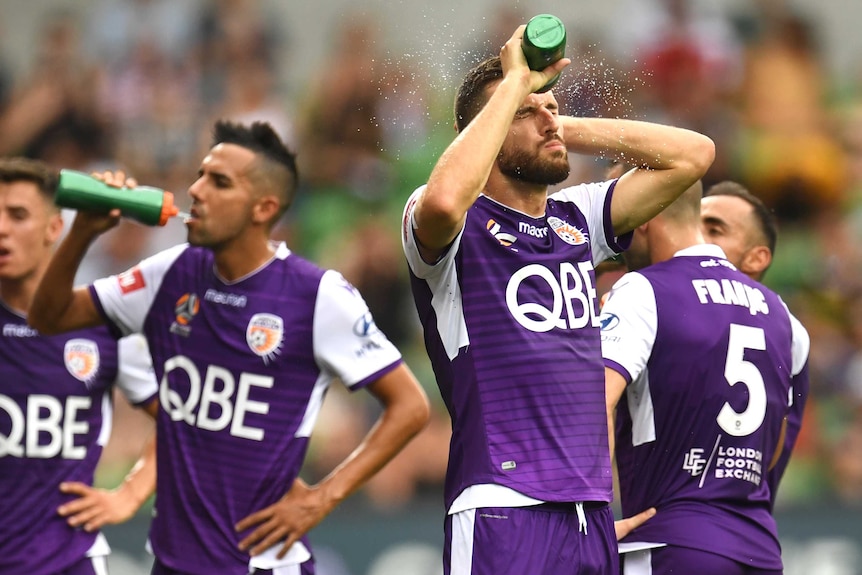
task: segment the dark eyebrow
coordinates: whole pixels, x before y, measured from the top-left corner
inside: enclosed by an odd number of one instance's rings
[[[715,225],[723,227],[727,227],[727,222],[719,217],[713,216],[702,216],[702,222],[705,224]]]
[[[225,173],[215,170],[205,171],[202,167],[198,171],[198,177],[202,177],[206,175],[212,179],[218,181],[233,183],[233,179]]]

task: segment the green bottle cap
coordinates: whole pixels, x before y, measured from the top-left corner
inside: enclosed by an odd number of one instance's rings
[[[565,56],[566,35],[565,26],[558,17],[548,14],[539,14],[530,19],[526,27],[522,41],[522,49],[530,69],[541,71]],[[548,90],[561,78],[558,73],[550,82],[536,92],[543,92]]]

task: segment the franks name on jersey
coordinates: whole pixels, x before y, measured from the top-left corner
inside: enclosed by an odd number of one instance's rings
[[[735,305],[748,308],[751,315],[761,314],[769,314],[769,308],[763,293],[758,287],[745,284],[740,281],[725,278],[721,279],[705,278],[707,279],[695,279],[691,282],[701,304]]]

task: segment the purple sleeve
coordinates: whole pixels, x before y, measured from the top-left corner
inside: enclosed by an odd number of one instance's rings
[[[619,180],[614,180],[611,184],[605,197],[604,212],[604,219],[605,239],[608,246],[618,254],[624,251],[630,247],[633,236],[633,230],[619,237],[613,236],[613,225],[611,217],[611,204],[616,185]]]

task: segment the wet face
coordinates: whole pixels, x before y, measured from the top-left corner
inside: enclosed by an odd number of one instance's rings
[[[756,225],[752,206],[742,199],[734,196],[726,196],[719,195],[704,197],[701,202],[701,222],[703,234],[706,241],[720,246],[725,253],[728,260],[741,270],[748,251],[755,245]]]
[[[190,212],[192,217],[186,221],[189,243],[193,245],[215,248],[223,247],[244,234],[251,224],[253,210],[257,197],[248,173],[255,160],[255,152],[234,144],[218,144],[212,148],[201,164],[198,178],[190,187],[188,192],[192,202]]]
[[[567,179],[570,169],[567,151],[563,140],[562,129],[558,116],[559,112],[558,104],[551,91],[539,94],[530,94],[516,113],[497,160],[498,169],[505,175],[517,180],[540,185],[553,185]]]
[[[31,277],[40,269],[46,266],[51,256],[54,242],[58,239],[62,229],[62,220],[60,214],[40,192],[35,183],[24,181],[9,183],[0,183],[0,281],[23,281]]]

